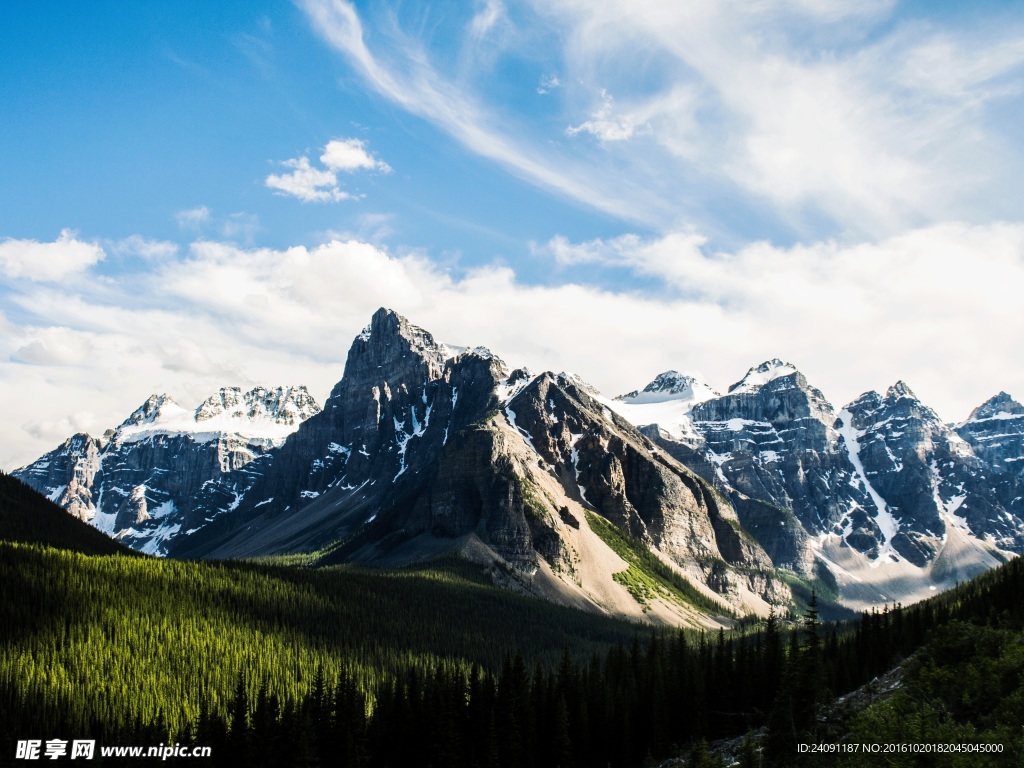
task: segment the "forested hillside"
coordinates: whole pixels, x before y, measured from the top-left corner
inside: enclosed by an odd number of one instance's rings
[[[924,603],[864,615],[855,622],[821,625],[813,602],[797,623],[775,619],[741,632],[701,634],[644,630],[495,589],[470,565],[453,560],[401,572],[333,567],[316,569],[252,563],[189,563],[122,555],[88,555],[47,545],[4,542],[0,544],[0,626],[7,628],[0,644],[0,749],[10,755],[16,739],[94,737],[102,744],[192,743],[213,747],[212,765],[325,765],[636,766],[684,752],[713,765],[701,742],[768,728],[759,740],[750,739],[743,759],[754,765],[879,764],[864,755],[798,757],[796,744],[815,741],[1000,741],[1003,754],[971,755],[975,762],[906,762],[910,764],[1015,765],[1022,751],[1020,728],[1024,565],[1018,560]],[[905,667],[903,690],[847,716],[821,719],[824,706],[916,653]]]

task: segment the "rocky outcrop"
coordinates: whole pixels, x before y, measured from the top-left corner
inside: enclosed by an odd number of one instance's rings
[[[88,521],[95,515],[92,494],[95,476],[100,466],[101,442],[85,433],[80,433],[71,437],[60,446],[26,467],[13,473],[16,477],[58,504],[79,520]]]

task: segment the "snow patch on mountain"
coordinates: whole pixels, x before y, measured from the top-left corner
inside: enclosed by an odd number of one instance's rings
[[[692,421],[691,413],[695,405],[720,396],[716,391],[694,377],[673,371],[667,371],[659,375],[641,391],[634,391],[611,399],[598,395],[599,401],[636,427],[655,424],[673,439],[682,442],[693,442],[700,439]]]
[[[321,410],[304,386],[296,387],[280,387],[270,390],[259,386],[243,394],[239,387],[227,387],[208,398],[192,412],[183,408],[167,395],[153,395],[114,431],[113,439],[119,443],[134,442],[153,438],[158,435],[188,435],[197,442],[204,443],[216,440],[228,433],[242,438],[267,441],[272,445],[279,445],[307,418]]]
[[[737,394],[754,393],[770,382],[783,377],[797,373],[797,367],[776,357],[755,367],[750,368],[741,381],[729,386],[728,394]]]
[[[863,433],[853,427],[853,417],[849,410],[843,409],[838,415],[836,424],[858,478],[876,506],[877,515],[874,519],[884,538],[874,563],[875,568],[884,558],[898,560],[899,556],[892,547],[892,540],[899,530],[899,523],[890,512],[885,501],[868,480],[860,456],[860,445],[859,441]]]

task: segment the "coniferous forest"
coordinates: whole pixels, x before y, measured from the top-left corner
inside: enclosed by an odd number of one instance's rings
[[[748,734],[735,757],[744,766],[839,765],[1024,765],[1024,566],[1019,559],[923,603],[874,612],[848,622],[822,624],[813,599],[800,617],[775,617],[733,632],[654,631],[558,607],[496,589],[473,566],[453,559],[414,569],[387,572],[338,566],[314,569],[259,563],[176,562],[136,556],[121,549],[5,475],[0,490],[0,585],[0,747],[8,763],[18,739],[93,738],[100,744],[194,744],[212,747],[208,765],[309,766],[646,766],[682,754],[692,766],[724,764],[707,743]],[[961,751],[940,754],[804,753],[798,744],[959,744]],[[857,689],[863,705],[845,710],[835,699]],[[1002,753],[970,751],[970,745],[1001,744]],[[889,684],[861,687],[888,673]],[[128,758],[108,758],[109,764],[130,765]]]

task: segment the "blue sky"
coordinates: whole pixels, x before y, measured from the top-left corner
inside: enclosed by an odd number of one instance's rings
[[[638,9],[624,0],[485,1],[439,4],[303,0],[299,2],[94,3],[8,2],[0,6],[0,401],[9,414],[0,466],[17,467],[78,429],[100,434],[158,389],[191,406],[221,385],[307,383],[321,400],[340,376],[349,341],[378,305],[392,306],[447,341],[488,345],[512,363],[575,370],[610,394],[636,388],[667,367],[695,372],[722,389],[764,358],[781,356],[797,364],[837,405],[903,378],[946,419],[958,420],[999,389],[1024,398],[1024,324],[1017,309],[1024,284],[1024,213],[1021,209],[1024,16],[1019,4],[811,0],[651,2]]]

